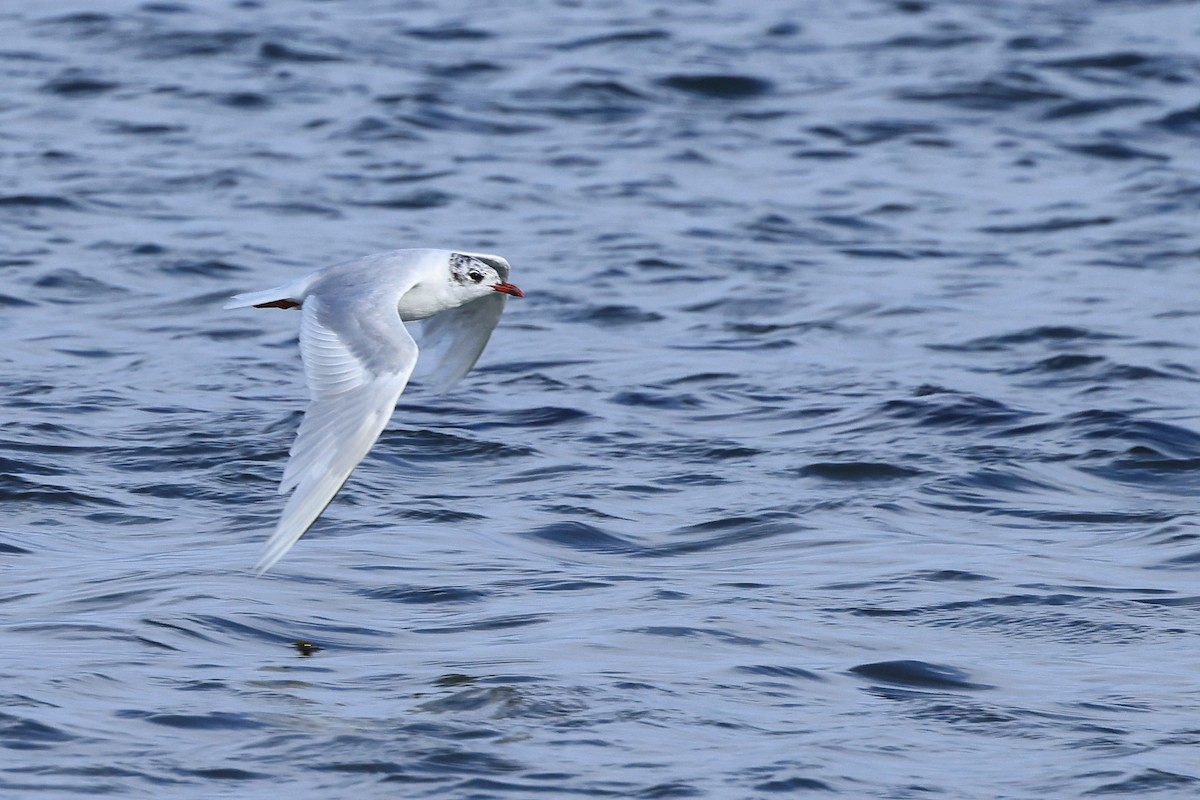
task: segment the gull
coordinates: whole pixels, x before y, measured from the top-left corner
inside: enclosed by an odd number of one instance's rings
[[[446,391],[469,371],[481,354],[510,296],[523,297],[521,290],[507,281],[510,264],[498,255],[430,249],[406,249],[377,254],[330,266],[273,289],[236,295],[223,308],[301,309],[300,351],[311,399],[290,454],[279,489],[280,494],[292,493],[255,567],[259,576],[273,566],[313,524],[381,434],[417,362],[419,348],[404,323],[425,319],[421,347],[438,359],[430,377],[436,389]]]

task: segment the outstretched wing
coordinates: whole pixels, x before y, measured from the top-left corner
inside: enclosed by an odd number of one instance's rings
[[[293,491],[271,536],[267,541],[256,568],[260,575],[277,562],[315,521],[377,439],[387,423],[417,361],[418,348],[401,321],[390,293],[366,293],[322,299],[319,293],[303,299],[300,345],[307,381],[312,398],[292,447],[279,492]]]
[[[424,321],[421,334],[421,350],[427,360],[435,365],[426,378],[437,392],[445,392],[469,372],[484,349],[505,307],[507,295],[496,292],[454,309],[440,313]]]

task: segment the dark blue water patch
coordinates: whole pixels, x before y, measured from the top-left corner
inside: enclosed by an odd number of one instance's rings
[[[925,249],[906,249],[886,247],[840,247],[837,252],[851,257],[867,259],[874,261],[883,260],[911,261],[944,258],[949,254],[941,251]]]
[[[440,42],[446,42],[461,41],[476,42],[492,38],[492,34],[487,31],[462,25],[452,24],[447,24],[434,27],[410,28],[404,31],[404,35],[419,39]]]
[[[1135,598],[1134,602],[1150,605],[1171,608],[1178,607],[1200,609],[1200,596],[1188,596],[1186,597],[1161,597]]]
[[[114,713],[118,718],[145,721],[159,726],[183,729],[217,731],[251,730],[265,728],[263,723],[246,714],[215,711],[204,714],[172,714],[156,713],[138,710],[125,710]]]
[[[604,326],[625,326],[662,321],[666,317],[656,312],[643,310],[634,306],[626,305],[607,305],[603,306],[591,306],[581,310],[574,310],[564,313],[563,317],[575,321],[593,323]]]
[[[413,753],[417,760],[416,765],[419,769],[444,775],[485,774],[496,772],[514,772],[527,768],[522,764],[485,752],[465,750],[457,747],[434,747]]]
[[[18,474],[25,475],[40,475],[47,476],[68,474],[68,470],[57,466],[51,466],[38,461],[8,458],[0,455],[0,475]],[[38,448],[34,447],[28,449],[36,453]]]
[[[644,549],[641,554],[648,557],[675,556],[737,546],[777,537],[794,536],[808,528],[799,522],[800,517],[795,513],[770,511],[758,515],[722,517],[676,529],[670,533],[671,538],[683,540]]]
[[[172,622],[160,623],[160,627],[171,628],[208,642],[226,643],[232,638],[260,642],[291,651],[295,650],[298,637],[318,649],[336,650],[344,652],[376,652],[380,641],[390,636],[384,631],[352,624],[348,621],[328,621],[309,619],[301,626],[291,620],[275,617],[247,615],[247,621],[243,622],[228,616],[206,615],[193,615],[189,617],[171,617]],[[326,579],[304,575],[280,575],[286,567],[277,567],[278,572],[267,573],[262,580],[286,580],[294,584],[310,584],[310,592],[319,592],[328,585]],[[324,667],[306,666],[307,671],[324,672]]]
[[[117,120],[105,123],[103,127],[106,132],[122,136],[164,136],[170,134],[182,134],[188,130],[186,126],[164,123],[136,123]]]
[[[1071,100],[1053,105],[1041,115],[1041,119],[1048,121],[1079,118],[1108,113],[1141,106],[1155,106],[1155,102],[1146,98],[1139,97],[1115,96],[1111,97]]]
[[[489,419],[462,425],[467,429],[474,430],[533,428],[550,428],[577,423],[593,416],[582,409],[553,406],[543,406],[502,412],[498,415],[491,414]]]
[[[345,216],[343,212],[331,206],[302,202],[288,202],[286,203],[240,203],[235,206],[239,209],[249,211],[263,211],[282,216],[304,216],[321,217],[327,219],[340,219]]]
[[[672,798],[685,798],[702,796],[702,792],[689,784],[679,781],[657,784],[638,791],[631,796],[648,800],[668,800]]]
[[[637,267],[651,272],[664,271],[675,272],[686,271],[692,268],[686,263],[655,257],[639,258],[634,263]]]
[[[1163,162],[1171,160],[1168,156],[1139,149],[1117,142],[1098,142],[1075,145],[1059,145],[1066,151],[1111,161],[1124,161],[1143,160]]]
[[[170,31],[154,30],[135,37],[131,37],[122,40],[125,45],[134,45],[142,58],[158,60],[211,57],[244,54],[249,54],[251,42],[259,37],[256,33],[238,30],[186,31]]]
[[[997,234],[1038,234],[1051,233],[1089,227],[1110,225],[1117,221],[1116,217],[1106,216],[1096,216],[1094,217],[1057,217],[1049,219],[1006,225],[989,225],[978,228],[979,232]]]
[[[568,788],[569,784],[579,776],[564,773],[539,773],[524,776],[527,782],[502,781],[491,778],[473,778],[455,783],[451,791],[465,792],[464,797],[480,798],[511,797],[526,798],[542,794],[567,796],[572,795],[580,795],[590,797],[629,797],[627,793],[597,788]],[[528,782],[537,779],[547,780],[549,784],[539,784]]]
[[[258,780],[272,777],[266,773],[249,771],[233,767],[221,767],[219,768],[191,769],[182,769],[176,770],[177,774],[192,776],[206,780],[222,781],[237,780]]]
[[[291,45],[273,41],[261,43],[259,50],[259,58],[269,61],[300,63],[313,63],[336,62],[345,60],[337,54],[297,48]]]
[[[969,609],[998,608],[1017,608],[1033,606],[1043,606],[1052,607],[1073,606],[1089,603],[1088,599],[1077,594],[1060,592],[1051,594],[1011,594],[925,606],[908,608],[882,608],[866,607],[854,609],[852,613],[870,616],[899,617],[914,616],[919,617],[935,613],[956,612]]]
[[[31,307],[37,305],[32,301],[4,294],[0,294],[0,308],[12,308]]]
[[[458,524],[487,519],[485,515],[456,509],[440,508],[414,509],[416,508],[393,512],[398,518],[439,524]]]
[[[1153,124],[1171,133],[1188,136],[1200,135],[1200,104],[1186,109],[1170,113],[1153,122]]]
[[[618,81],[609,79],[576,81],[558,88],[541,90],[528,90],[517,96],[522,104],[508,109],[514,113],[538,114],[573,123],[608,124],[627,121],[641,114],[651,108],[651,99]]]
[[[190,14],[193,10],[189,5],[183,2],[172,2],[169,0],[161,0],[157,2],[152,0],[149,2],[144,2],[139,6],[140,10],[152,14],[168,15],[181,14]]]
[[[630,541],[616,534],[605,531],[595,526],[576,521],[567,521],[543,526],[523,533],[523,537],[582,552],[593,552],[623,554],[641,553],[642,548]]]
[[[859,156],[852,151],[846,150],[838,150],[814,148],[810,148],[792,151],[789,155],[791,158],[807,160],[822,161],[833,161],[857,158]]]
[[[757,784],[753,787],[756,791],[769,792],[782,792],[789,793],[801,791],[818,791],[831,792],[836,791],[831,785],[816,779],[793,776],[794,777],[774,779]]]
[[[899,686],[944,690],[977,690],[990,689],[994,687],[969,681],[969,672],[954,666],[934,664],[917,660],[898,660],[872,663],[852,667],[848,671],[863,678]]]
[[[631,495],[636,497],[678,493],[680,489],[667,486],[663,486],[647,484],[618,484],[610,487],[613,492]]]
[[[919,581],[942,582],[969,582],[992,581],[996,578],[968,571],[953,569],[942,569],[916,573],[912,577]]]
[[[556,696],[548,697],[521,684],[541,681],[537,678],[513,680],[502,676],[490,681],[501,685],[471,687],[460,690],[420,705],[422,711],[447,712],[476,711],[487,708],[495,719],[572,717],[586,708],[581,702]]]
[[[159,268],[167,274],[215,278],[226,278],[232,274],[246,271],[246,267],[218,259],[189,260],[191,259],[163,263]]]
[[[758,77],[730,74],[677,74],[662,78],[658,82],[661,86],[688,94],[715,100],[742,100],[756,97],[769,93],[774,87],[770,81]]]
[[[373,457],[397,464],[433,462],[441,463],[450,460],[491,460],[515,458],[531,455],[537,452],[531,447],[518,444],[466,437],[427,429],[387,429],[371,452]],[[498,428],[509,427],[503,423],[477,423],[489,427]]]
[[[707,384],[718,384],[732,388],[737,388],[743,386],[743,379],[740,374],[727,372],[695,372],[672,379],[662,381],[660,385],[667,386],[689,385],[698,383]]]
[[[591,364],[591,360],[575,359],[563,359],[561,360],[507,360],[497,363],[484,365],[475,367],[472,374],[481,373],[495,373],[523,377],[531,374],[539,375],[548,380],[547,373],[557,372],[566,367],[572,367]],[[562,382],[554,381],[555,385],[566,386]]]
[[[1122,780],[1106,783],[1084,792],[1083,796],[1097,796],[1112,795],[1127,796],[1143,796],[1163,791],[1186,791],[1190,796],[1200,784],[1199,777],[1150,768]]]
[[[712,638],[728,644],[756,647],[766,644],[764,640],[739,635],[713,628],[702,628],[683,626],[650,626],[642,628],[634,629],[632,632],[661,637],[674,638]]]
[[[528,590],[535,591],[553,592],[564,591],[588,591],[609,588],[614,584],[608,582],[585,580],[562,580],[541,583],[528,586]]]
[[[493,62],[478,60],[468,60],[450,64],[429,65],[425,68],[429,74],[435,77],[452,80],[459,80],[476,78],[491,73],[499,73],[505,71],[505,67]]]
[[[400,603],[422,605],[426,604],[469,603],[481,601],[487,597],[489,593],[461,587],[444,586],[432,587],[380,587],[362,590],[358,593],[370,598]]]
[[[1200,432],[1168,423],[1142,418],[1134,414],[1117,411],[1096,409],[1067,415],[1064,424],[1078,437],[1090,440],[1117,440],[1130,442],[1154,452],[1166,454],[1172,458],[1187,459],[1200,458]]]
[[[616,45],[668,40],[671,34],[664,30],[651,28],[649,29],[635,29],[616,31],[599,35],[575,39],[554,45],[555,49],[569,51],[611,45]]]
[[[241,91],[209,95],[213,102],[219,105],[241,110],[258,110],[265,109],[273,105],[271,98],[262,93],[250,91]]]
[[[904,120],[876,120],[866,122],[844,123],[811,127],[808,131],[819,136],[836,140],[848,146],[855,147],[869,146],[915,135],[932,135],[941,133],[940,127],[930,123]]]
[[[1013,111],[1032,106],[1069,99],[1066,94],[1049,86],[1037,76],[1017,71],[1008,71],[997,76],[979,81],[955,83],[939,89],[915,88],[900,90],[896,95],[898,99],[905,101],[940,104],[974,111]]]
[[[20,194],[0,196],[0,209],[10,209],[17,210],[21,209],[72,210],[81,210],[81,206],[71,199],[58,195]]]
[[[469,133],[484,136],[513,136],[540,132],[544,129],[541,125],[525,122],[514,122],[510,114],[503,114],[495,119],[461,113],[453,113],[429,104],[425,104],[418,107],[415,112],[400,115],[398,119],[416,128],[425,130]]]
[[[1044,360],[1027,369],[1012,370],[1008,374],[1033,373],[1055,374],[1055,379],[1047,385],[1068,385],[1076,383],[1087,383],[1099,389],[1108,385],[1123,385],[1138,381],[1161,380],[1197,382],[1196,378],[1187,367],[1171,369],[1157,369],[1153,367],[1115,363],[1103,358],[1096,360],[1067,356]]]
[[[315,771],[364,775],[407,775],[408,769],[394,762],[382,761],[334,761],[332,762],[309,764],[307,768]],[[428,777],[427,781],[437,780]]]
[[[346,139],[359,142],[420,141],[422,137],[409,126],[399,122],[370,115],[366,115],[353,120],[345,124],[340,124],[328,134],[331,139]],[[380,97],[377,101],[386,102],[388,98]]]
[[[668,410],[689,410],[703,407],[705,403],[694,395],[686,393],[677,394],[654,393],[646,391],[622,391],[609,398],[610,402],[625,406],[641,407]]]
[[[124,507],[124,503],[107,496],[90,494],[68,486],[59,486],[22,478],[16,475],[0,474],[0,501],[14,504],[36,506],[42,505],[55,506],[79,506]]]
[[[1151,55],[1138,52],[1126,51],[1086,56],[1044,60],[1040,65],[1053,69],[1067,72],[1074,78],[1107,86],[1114,85],[1136,85],[1145,80],[1154,80],[1169,84],[1179,84],[1193,82],[1200,77],[1200,61],[1193,57],[1181,57],[1167,54]]]
[[[113,16],[97,12],[78,12],[55,17],[51,17],[38,20],[37,26],[43,30],[60,32],[74,38],[88,38],[109,32],[116,24],[116,20]]]
[[[0,712],[0,747],[11,750],[40,750],[71,741],[77,738],[60,729],[30,718]]]
[[[436,208],[450,204],[454,200],[453,196],[447,193],[435,190],[417,190],[404,194],[400,194],[377,200],[357,200],[348,203],[355,206],[409,211]]]
[[[1032,413],[1012,408],[998,401],[974,395],[962,394],[933,387],[921,387],[915,393],[915,399],[892,400],[885,403],[879,411],[884,416],[912,422],[920,427],[933,427],[951,430],[977,430],[990,427],[1011,426],[1030,417]]]
[[[870,46],[875,47],[903,49],[912,49],[924,51],[946,50],[989,42],[988,37],[957,30],[947,30],[934,33],[901,35]]]
[[[1128,485],[1143,486],[1160,493],[1173,491],[1185,495],[1194,494],[1198,474],[1200,470],[1200,456],[1172,457],[1152,447],[1136,445],[1121,453],[1089,453],[1080,458],[1081,463],[1077,467],[1081,471],[1105,479]],[[1091,463],[1101,459],[1102,463]]]
[[[546,621],[547,617],[542,614],[519,614],[515,615],[499,616],[482,620],[451,625],[414,628],[412,632],[423,634],[442,634],[446,635],[470,631],[482,631],[501,630],[524,627],[539,624]]]
[[[1160,568],[1175,569],[1193,569],[1196,565],[1200,565],[1200,549],[1187,554],[1167,559]]]
[[[718,486],[725,485],[731,482],[730,478],[711,472],[685,472],[670,474],[656,480],[657,483],[667,487],[685,487]]]
[[[1005,334],[975,338],[961,344],[943,344],[927,345],[928,349],[956,352],[998,352],[1009,351],[1018,346],[1033,344],[1056,348],[1063,343],[1110,341],[1123,338],[1114,334],[1066,325],[1044,325]]]
[[[103,94],[119,88],[120,84],[83,75],[78,71],[74,70],[46,82],[41,88],[44,92],[70,98],[83,97],[91,97]]]
[[[783,215],[776,213],[771,213],[755,219],[746,225],[746,230],[754,234],[754,241],[773,243],[799,243],[832,245],[837,243],[834,236],[816,227],[802,225]],[[758,269],[762,270],[762,265],[758,265]]]
[[[895,480],[923,475],[923,471],[884,462],[816,462],[797,469],[797,473],[805,477],[815,477],[833,481],[868,482]]]
[[[1105,363],[1107,359],[1105,357],[1074,353],[1064,353],[1041,360],[1030,366],[1006,370],[1007,374],[1018,374],[1030,372],[1046,372],[1053,373],[1067,371],[1072,371]]]
[[[734,669],[741,673],[780,679],[800,679],[808,681],[824,681],[823,677],[816,673],[800,667],[773,665],[754,665],[750,666],[739,666]]]
[[[109,765],[81,766],[83,767],[60,765],[51,766],[35,765],[16,767],[6,767],[5,772],[30,774],[42,776],[68,776],[94,779],[127,777],[141,779],[153,782],[153,778],[146,773],[130,769]],[[109,793],[110,789],[97,787],[93,779],[86,787],[76,790],[80,794],[94,794]],[[0,783],[0,788],[15,788],[5,784]],[[55,786],[54,789],[62,792],[67,790]],[[46,786],[38,786],[37,789],[46,790]]]

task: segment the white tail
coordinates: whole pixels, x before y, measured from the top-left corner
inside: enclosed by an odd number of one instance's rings
[[[291,286],[287,285],[268,290],[238,294],[231,298],[222,308],[227,309],[232,309],[250,307],[283,300],[290,300],[298,303],[294,298],[289,297]]]

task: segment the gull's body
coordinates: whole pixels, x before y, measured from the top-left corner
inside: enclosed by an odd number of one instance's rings
[[[260,575],[278,561],[317,518],[381,434],[416,364],[419,349],[403,322],[435,317],[425,324],[422,346],[440,356],[431,378],[439,390],[447,389],[469,371],[482,351],[503,310],[508,295],[523,296],[508,280],[509,264],[495,255],[433,250],[397,250],[331,266],[274,289],[237,295],[224,308],[301,308],[300,348],[311,399],[290,455],[279,490],[283,495],[294,489],[256,567]]]

